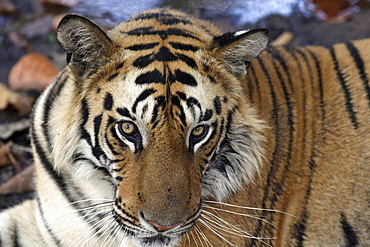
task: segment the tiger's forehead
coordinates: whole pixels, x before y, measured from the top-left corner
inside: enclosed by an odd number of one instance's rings
[[[196,27],[192,21],[179,14],[170,13],[162,10],[161,12],[154,12],[136,16],[113,29],[108,35],[122,53],[119,57],[119,61],[113,70],[112,75],[108,76],[108,83],[112,85],[112,90],[118,92],[113,94],[115,101],[124,106],[129,107],[130,111],[135,113],[151,110],[158,110],[158,104],[187,105],[194,108],[191,104],[197,104],[209,109],[214,106],[214,95],[220,92],[213,92],[219,87],[214,85],[216,81],[205,72],[205,53],[212,40],[212,35],[206,30]]]
[[[194,19],[179,12],[173,12],[167,9],[161,9],[159,10],[154,10],[141,14],[137,15],[115,27],[109,34],[110,38],[115,42],[124,46],[131,46],[134,48],[144,49],[148,46],[140,46],[141,41],[155,41],[159,42],[188,41],[194,42],[199,45],[210,42],[214,35],[220,34],[218,30],[211,25],[209,30],[200,20]],[[129,36],[129,40],[125,40],[121,43],[121,39]]]

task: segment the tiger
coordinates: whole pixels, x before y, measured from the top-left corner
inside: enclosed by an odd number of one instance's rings
[[[32,113],[30,131],[35,167],[35,198],[0,213],[0,246],[126,246],[130,247],[225,246],[370,246],[370,130],[369,39],[340,43],[330,47],[316,46],[296,47],[270,46],[268,29],[243,30],[223,33],[210,23],[171,9],[160,8],[137,14],[107,32],[83,17],[69,14],[59,23],[56,37],[67,54],[68,64],[39,98]]]

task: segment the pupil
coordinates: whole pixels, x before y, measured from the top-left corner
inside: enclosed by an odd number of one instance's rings
[[[125,123],[124,126],[125,131],[129,133],[132,132],[132,125],[128,123]]]

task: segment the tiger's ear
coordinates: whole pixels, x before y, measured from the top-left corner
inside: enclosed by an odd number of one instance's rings
[[[269,39],[269,31],[266,29],[256,29],[251,31],[243,30],[244,31],[230,32],[226,33],[220,36],[215,37],[213,41],[214,43],[214,49],[216,53],[217,58],[221,60],[224,64],[227,70],[238,78],[240,78],[245,75],[247,71],[247,67],[250,61],[257,57],[266,47],[268,43]]]
[[[57,30],[57,38],[61,46],[67,53],[67,62],[72,65],[72,70],[80,76],[82,76],[88,72],[99,67],[103,61],[102,56],[105,55],[109,55],[109,52],[113,46],[112,42],[104,32],[96,25],[85,18],[75,15],[66,15],[61,21]]]

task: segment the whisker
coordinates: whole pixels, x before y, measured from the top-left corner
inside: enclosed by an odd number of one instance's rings
[[[203,241],[207,246],[210,245],[212,247],[212,246],[209,242],[208,240],[202,232],[200,228],[198,228],[200,227],[196,225],[195,228],[195,232],[197,236],[198,240],[199,238],[199,242],[203,247]]]
[[[103,241],[101,244],[101,246],[106,246],[106,241],[108,240],[109,243],[109,237],[111,237],[111,243],[114,242],[115,239],[114,236],[116,232],[116,230],[118,226],[118,224],[114,224],[113,228],[112,226],[110,230],[110,232],[108,228],[108,230],[109,232],[106,233]],[[114,219],[113,216],[112,218]]]
[[[115,219],[112,217],[108,217],[106,218],[110,220],[111,221],[109,221],[103,225],[103,227],[99,229],[100,230],[95,234],[93,235],[97,235],[99,231],[100,233],[101,233],[92,244],[91,246],[94,246],[99,240],[100,239],[105,235],[106,235],[105,238],[101,246],[103,246],[103,243],[104,243],[107,236],[108,236],[110,235],[106,233],[106,230],[107,228],[109,232],[110,225],[115,222]]]
[[[89,217],[90,218],[94,216],[99,214],[106,213],[110,212],[112,210],[106,210],[108,211],[103,211],[97,212],[93,214],[87,215],[89,216],[85,215],[83,219],[87,224],[88,224],[94,221],[96,219],[90,219],[84,220],[85,217]],[[58,235],[64,235],[66,233],[71,232],[75,230],[75,228],[71,228],[71,229],[66,230],[58,233]],[[51,236],[47,238],[42,241],[36,245],[36,247],[41,245],[47,240],[54,239],[52,238],[56,236]],[[72,244],[76,241],[79,239],[76,239]],[[78,227],[77,225],[76,228]]]
[[[118,233],[122,230],[122,226],[118,224],[116,224],[115,228],[114,226],[114,231],[112,235],[112,239],[111,237],[112,240],[108,247],[112,246],[113,242],[114,243],[118,236]],[[119,247],[121,243],[121,239],[118,243],[118,245]]]
[[[121,246],[122,243],[124,239],[127,235],[126,236],[126,231],[124,230],[122,225],[119,225],[119,231],[117,232],[121,232],[122,230],[122,234],[120,235],[122,235],[120,241],[119,240],[119,245],[117,246]]]
[[[207,223],[214,223],[212,224],[217,225],[221,226],[217,228],[221,229],[219,230],[221,231],[232,234],[237,236],[244,237],[252,238],[252,235],[248,234],[249,233],[236,227],[232,225],[228,225],[225,223],[228,223],[220,218],[219,218],[216,220],[214,220],[209,217],[205,215],[202,215],[203,218],[209,222]],[[230,236],[232,235],[227,235]],[[223,222],[220,222],[221,221]],[[243,233],[245,234],[242,234]]]
[[[207,223],[211,226],[213,225],[215,230],[218,229],[218,233],[222,234],[222,232],[223,232],[237,236],[246,238],[255,239],[266,245],[270,246],[269,244],[262,240],[267,240],[274,239],[276,238],[260,237],[256,237],[252,235],[246,231],[234,226],[220,217],[211,213],[212,212],[204,211],[204,215],[203,213],[202,216]],[[207,214],[212,217],[215,219],[211,219],[211,218],[207,216]],[[225,236],[229,236],[231,235],[227,235]]]
[[[186,240],[185,245],[186,247],[186,243],[189,243],[189,247],[191,242],[190,241],[190,237],[189,236],[190,232],[188,231],[189,232],[185,232]]]
[[[99,229],[97,232],[96,229],[99,224],[105,225],[101,223],[108,221],[109,219],[110,221],[110,217],[102,217],[104,218],[100,219],[93,225],[87,229],[86,230],[83,238],[78,242],[77,246],[82,246],[84,245],[98,234],[100,233],[102,229]],[[107,215],[111,212],[110,210],[105,213]],[[88,223],[93,222],[94,219],[93,219]],[[79,244],[83,241],[84,241],[81,245]],[[72,245],[75,241],[70,245],[71,247]],[[92,232],[96,231],[95,232],[95,233]]]
[[[232,225],[226,221],[221,218],[217,217],[216,220],[223,222],[221,224],[218,222],[209,218],[208,216],[202,215],[205,219],[209,221],[210,225],[211,223],[216,225],[218,224],[222,227],[217,227],[220,228],[220,231],[224,231],[233,235],[244,237],[252,239],[255,239],[262,242],[266,244],[263,240],[269,240],[274,239],[276,238],[262,237],[256,237],[252,235],[246,231],[241,229],[237,227]]]
[[[200,220],[198,221],[210,230],[220,238],[224,241],[230,245],[237,247],[238,247],[238,246],[232,243],[226,239],[212,226],[203,220],[202,219],[198,219]]]
[[[198,244],[194,236],[194,232],[192,231],[195,231],[195,227],[190,231],[188,232],[191,234],[192,240],[193,238],[195,245],[196,243],[196,247],[198,247]],[[191,245],[190,239],[189,237],[189,246],[191,247],[191,246],[190,243]]]
[[[60,218],[73,214],[77,212],[82,212],[89,209],[96,209],[111,206],[113,202],[110,199],[110,202],[106,202],[100,203],[83,208],[78,209],[67,212],[60,214],[60,212],[63,212],[63,208],[59,208],[52,211],[51,211],[50,215],[51,214],[58,216],[54,218],[54,220]],[[82,201],[101,200],[106,200],[104,199],[88,199],[84,200],[78,201],[64,205],[65,209],[68,205],[71,205]],[[39,226],[37,225],[30,229],[33,230],[37,228]],[[42,222],[46,224],[48,223],[46,219]],[[86,215],[82,217],[84,218]]]
[[[272,209],[255,208],[253,207],[241,206],[227,203],[216,201],[209,201],[205,200],[202,202],[206,203],[210,203],[222,205],[226,206],[231,207],[242,209],[253,210],[260,211],[264,211],[280,213],[288,215],[293,217],[297,217],[293,215],[283,211]]]
[[[204,203],[203,207],[224,212],[241,216],[243,216],[259,220],[264,222],[274,227],[275,228],[277,227],[272,223],[267,220],[262,218],[255,215],[253,215],[241,213],[236,212],[219,208],[215,208],[208,205],[205,205]],[[206,210],[205,212],[207,212]]]

